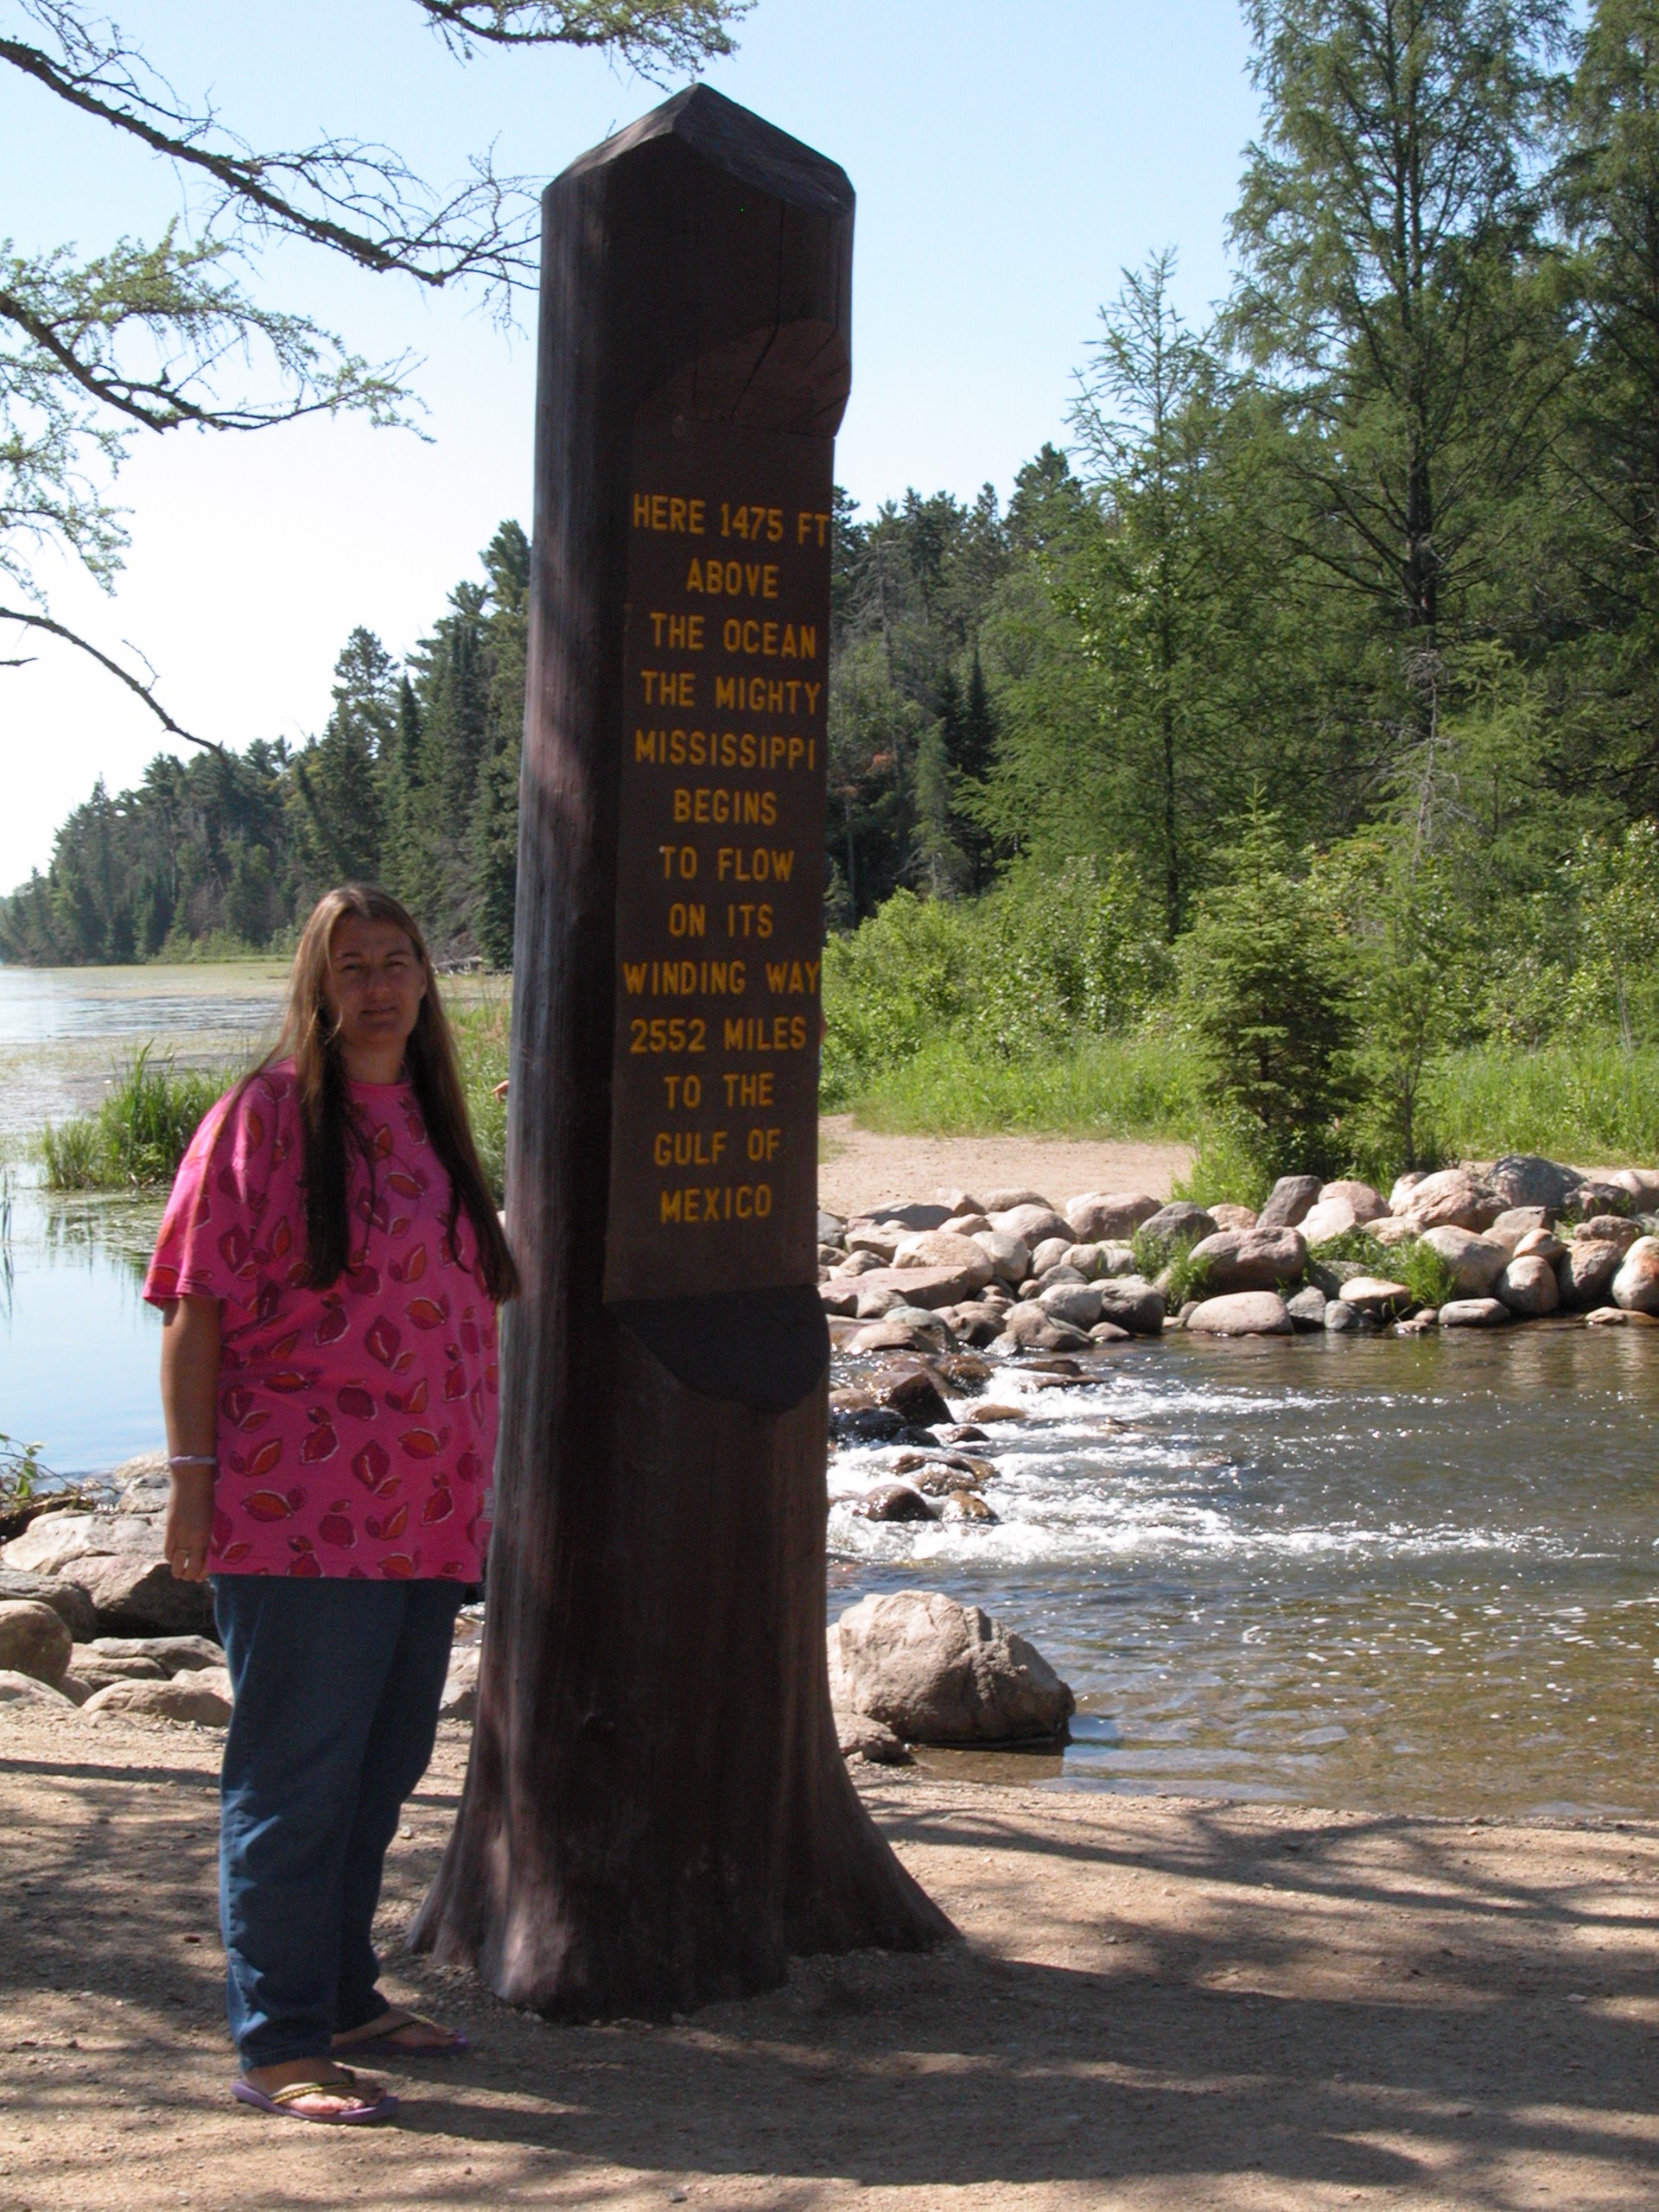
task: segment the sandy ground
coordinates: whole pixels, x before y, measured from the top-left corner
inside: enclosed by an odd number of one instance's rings
[[[875,1817],[965,1936],[935,1955],[806,1961],[776,1994],[699,2013],[683,2027],[554,2028],[422,1961],[393,1963],[387,1988],[465,2024],[476,2048],[462,2063],[386,2069],[405,2103],[397,2127],[345,2133],[263,2119],[229,2102],[213,1906],[214,1738],[122,1720],[35,1719],[0,1713],[0,2212],[150,2212],[150,2208],[424,2207],[887,2207],[1330,2208],[1651,2207],[1658,2190],[1659,1829],[1517,1828],[984,1786],[860,1770]],[[463,1771],[465,1731],[450,1723],[391,1861],[384,1926],[389,1947],[434,1867]]]
[[[858,1128],[850,1116],[825,1116],[820,1123],[820,1204],[843,1217],[895,1200],[931,1201],[941,1188],[979,1192],[987,1187],[1021,1185],[1037,1190],[1056,1205],[1082,1192],[1141,1191],[1166,1199],[1173,1179],[1192,1164],[1192,1148],[1172,1143],[1122,1143],[1010,1135],[960,1139],[886,1135]]]

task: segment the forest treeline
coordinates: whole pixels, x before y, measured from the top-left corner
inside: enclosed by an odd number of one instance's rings
[[[1526,1045],[1578,1018],[1652,1035],[1659,762],[1659,0],[1598,0],[1580,28],[1562,0],[1245,0],[1262,117],[1230,223],[1234,289],[1205,326],[1177,311],[1173,253],[1155,251],[1103,307],[1069,422],[1019,473],[1007,499],[910,493],[867,516],[838,497],[835,542],[828,912],[845,994],[869,973],[871,1051],[893,1024],[893,948],[926,969],[929,944],[912,904],[959,910],[957,994],[1102,1027],[1138,1019],[1181,969],[1172,952],[1269,881],[1370,963],[1356,1051],[1377,1050],[1401,1084],[1436,1036]],[[345,645],[327,731],[300,751],[257,745],[237,760],[157,759],[136,791],[96,795],[64,824],[51,867],[0,906],[0,957],[28,962],[134,958],[209,938],[276,941],[325,880],[376,873],[409,897],[447,950],[509,958],[527,555],[522,531],[508,523],[404,668],[360,630]],[[1046,916],[1047,979],[1018,984],[1033,927]],[[969,941],[1001,965],[973,982]]]

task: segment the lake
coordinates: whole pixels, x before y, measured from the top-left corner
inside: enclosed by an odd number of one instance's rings
[[[831,1511],[831,1613],[869,1591],[925,1586],[983,1605],[1034,1640],[1078,1692],[1077,1738],[1062,1758],[922,1757],[944,1768],[1068,1788],[1174,1791],[1457,1815],[1659,1818],[1659,1332],[1594,1332],[1567,1322],[1442,1338],[1306,1338],[1215,1344],[1185,1338],[1124,1347],[1098,1386],[1039,1392],[1029,1378],[999,1374],[995,1395],[1017,1397],[1030,1416],[974,1448],[999,1470],[987,1493],[1001,1524],[874,1525]],[[48,1199],[18,1149],[44,1118],[95,1103],[117,1057],[150,1039],[204,1065],[245,1060],[269,1030],[281,990],[280,969],[25,971],[0,968],[0,1135],[10,1139],[10,1231],[0,1277],[0,1430],[41,1442],[61,1472],[102,1468],[159,1442],[156,1319],[137,1295],[159,1202]],[[836,1455],[831,1490],[851,1489],[890,1465],[893,1452],[861,1448]]]

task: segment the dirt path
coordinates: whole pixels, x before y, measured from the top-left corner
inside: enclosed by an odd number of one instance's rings
[[[1648,2208],[1658,2190],[1659,1830],[1521,1829],[982,1787],[864,1770],[871,1808],[907,1862],[954,1916],[966,1941],[934,1956],[806,1962],[781,1992],[669,2027],[551,2028],[421,1962],[394,1965],[388,1987],[465,2023],[477,2049],[461,2065],[387,2069],[405,2102],[397,2129],[346,2133],[265,2120],[228,2102],[213,1898],[214,1738],[129,1722],[0,1716],[0,2212],[159,2212],[159,2208],[604,2206],[796,2208],[1222,2208],[1301,2212],[1355,2202],[1409,2208]],[[393,1853],[384,1923],[390,1945],[431,1872],[460,1786],[465,1732],[452,1723]]]
[[[1038,1190],[1056,1204],[1084,1192],[1143,1191],[1164,1199],[1170,1195],[1172,1181],[1192,1164],[1192,1148],[1172,1143],[1123,1143],[1008,1135],[963,1139],[887,1135],[856,1128],[850,1116],[824,1116],[821,1128],[820,1203],[842,1216],[898,1200],[931,1201],[941,1187],[981,1192],[985,1187],[1021,1185]]]

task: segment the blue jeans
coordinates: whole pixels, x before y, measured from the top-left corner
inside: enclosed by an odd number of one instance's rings
[[[429,1764],[462,1586],[449,1580],[383,1581],[215,1575],[215,1615],[235,1693],[221,1777],[220,1915],[227,1961],[229,2024],[245,2069],[327,2055],[333,2035],[366,2024],[388,2007],[376,1989],[378,1965],[371,1938],[385,1855],[403,1805]]]

